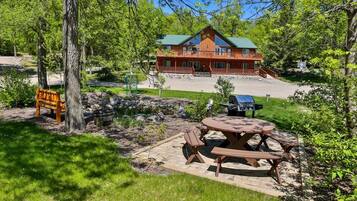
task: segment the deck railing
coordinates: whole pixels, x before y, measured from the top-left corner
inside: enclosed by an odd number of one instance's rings
[[[259,71],[255,69],[250,69],[232,68],[215,68],[213,67],[209,69],[212,74],[230,74],[249,75],[257,75]],[[172,67],[157,66],[157,70],[164,73],[177,73],[190,74],[194,74],[195,71],[193,67],[181,67],[175,66],[177,67],[171,66]]]
[[[241,52],[226,52],[206,51],[181,51],[183,50],[177,51],[168,51],[170,52],[164,51],[160,51],[160,49],[157,53],[157,56],[168,57],[173,57],[194,58],[199,58],[226,59],[233,59],[254,60],[262,60],[262,55],[258,53],[254,53],[244,54]]]

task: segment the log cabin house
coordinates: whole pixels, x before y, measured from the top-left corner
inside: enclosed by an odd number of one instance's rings
[[[212,26],[208,26],[193,36],[187,35],[165,35],[158,40],[160,47],[157,52],[156,69],[160,72],[166,73],[201,74],[205,74],[209,76],[212,74],[257,75],[259,72],[259,68],[257,64],[263,60],[262,54],[257,53],[257,48],[254,43],[247,38],[239,37],[226,37],[219,33]]]

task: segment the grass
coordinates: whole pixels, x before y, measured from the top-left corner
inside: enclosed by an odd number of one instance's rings
[[[286,72],[281,74],[279,78],[280,79],[283,81],[294,83],[325,83],[326,81],[320,72],[315,71],[303,72],[296,72],[290,71],[292,72]]]
[[[207,201],[224,200],[245,200],[249,201],[260,200],[276,200],[278,199],[263,194],[251,191],[193,176],[182,174],[175,174],[167,176],[161,176],[137,173],[131,168],[129,160],[120,156],[117,151],[118,147],[112,140],[99,136],[89,134],[70,136],[64,136],[48,132],[31,123],[25,122],[10,122],[0,121],[0,200],[14,200],[18,201],[23,200],[31,201],[70,200],[80,201],[85,200],[99,201],[106,200],[123,200],[127,201],[134,200],[203,200]]]

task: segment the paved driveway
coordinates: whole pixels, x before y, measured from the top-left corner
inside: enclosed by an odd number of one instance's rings
[[[234,93],[239,94],[244,94],[258,96],[266,96],[266,94],[270,94],[271,97],[286,98],[294,93],[297,89],[304,90],[308,90],[311,88],[307,86],[301,87],[295,84],[285,82],[272,78],[264,78],[257,76],[226,76],[234,85],[235,89]],[[212,92],[216,92],[214,86],[219,76],[209,77],[202,77],[184,76],[168,75],[164,75],[166,78],[166,82],[165,86],[171,89],[176,90],[197,91]],[[147,81],[138,86],[144,88],[150,88],[149,82]]]

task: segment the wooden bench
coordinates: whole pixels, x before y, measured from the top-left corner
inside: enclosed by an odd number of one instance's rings
[[[204,161],[200,155],[199,156],[198,149],[206,144],[200,140],[201,135],[201,131],[197,127],[193,127],[187,131],[184,135],[184,140],[185,138],[186,143],[191,149],[191,153],[188,158],[186,164],[186,165],[192,162],[194,158],[197,158],[200,162],[204,163]]]
[[[268,175],[273,175],[271,174],[274,170],[275,171],[276,177],[279,184],[281,184],[280,176],[278,166],[283,159],[285,159],[285,154],[282,152],[269,152],[251,151],[241,150],[222,148],[218,147],[214,147],[211,153],[217,155],[216,164],[217,162],[217,167],[216,171],[215,176],[218,177],[223,161],[228,157],[234,158],[261,159],[265,159],[270,163],[272,167],[271,168],[268,172]]]
[[[65,102],[60,99],[60,93],[54,91],[42,89],[37,89],[36,92],[36,111],[35,115],[36,117],[40,117],[40,111],[41,107],[46,108],[51,110],[51,112],[52,114],[55,110],[56,115],[56,119],[57,123],[60,123],[61,121],[61,112],[64,112],[65,110]]]
[[[266,130],[265,133],[264,133],[260,135],[261,139],[257,146],[255,150],[257,151],[260,150],[260,146],[264,143],[264,144],[268,149],[269,147],[266,141],[269,137],[273,139],[279,143],[282,148],[289,158],[290,159],[292,160],[293,158],[290,153],[291,149],[298,146],[299,145],[297,140],[291,140],[284,138],[283,138],[279,135],[273,133],[272,130]]]

